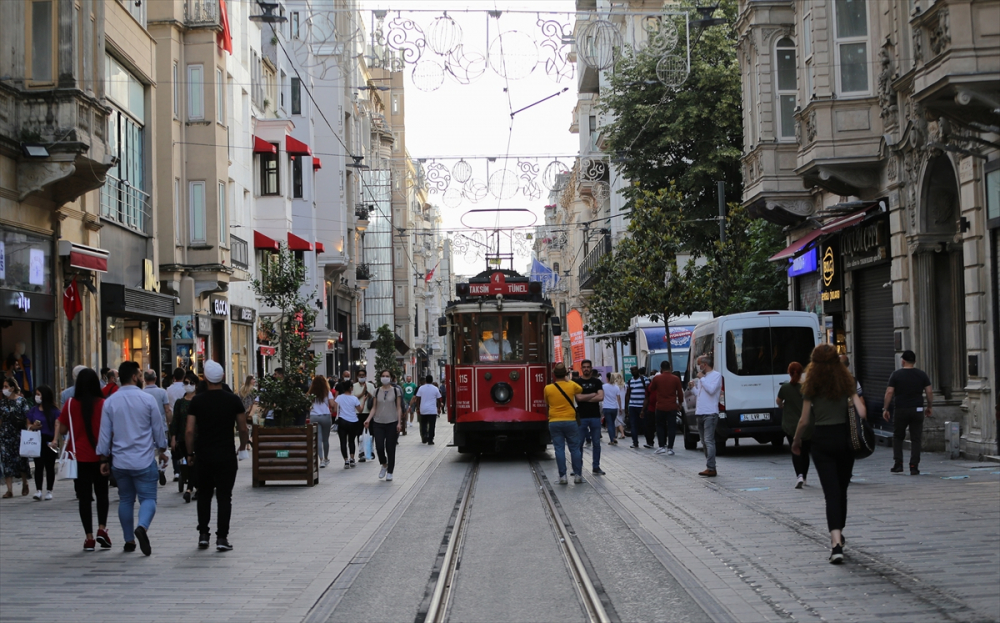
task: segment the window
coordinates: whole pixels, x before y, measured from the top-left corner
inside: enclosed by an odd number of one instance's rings
[[[794,114],[796,106],[797,85],[796,72],[796,52],[794,44],[791,39],[785,37],[778,41],[776,47],[776,76],[778,107],[778,135],[784,139],[795,138],[795,125]]]
[[[391,96],[391,115],[398,115],[400,112],[400,99],[401,95],[397,93]]]
[[[225,107],[226,94],[225,83],[222,69],[217,69],[216,83],[217,99],[217,108],[216,112],[217,118],[217,123],[224,125],[226,124]]]
[[[406,306],[406,291],[404,285],[397,285],[395,295],[395,307],[401,308]]]
[[[805,365],[809,362],[811,351],[815,344],[815,335],[812,329],[805,327],[758,327],[732,330],[726,332],[726,367],[728,371],[739,376],[784,375],[793,360]]]
[[[868,57],[868,29],[867,0],[836,0],[836,50],[838,70],[837,77],[840,92],[846,94],[857,94],[869,92]]]
[[[143,124],[145,107],[144,94],[144,85],[109,55],[105,55],[105,66],[107,82],[106,93],[111,104],[111,111],[108,117],[107,134],[108,154],[117,158],[117,164],[108,171],[105,184],[101,189],[101,216],[141,233],[150,233],[151,206],[145,190],[144,128]]]
[[[400,248],[394,249],[394,268],[403,268],[402,257],[402,251]]]
[[[173,93],[173,112],[174,118],[179,118],[180,112],[179,108],[180,106],[180,92],[179,67],[177,62],[173,62],[172,77],[173,81],[172,85]]]
[[[294,156],[292,160],[292,176],[293,198],[301,198],[304,196],[303,191],[303,164],[304,157],[300,155],[298,156]]]
[[[218,195],[218,214],[219,236],[219,241],[222,246],[228,247],[228,223],[227,200],[227,187],[225,182],[219,182]]]
[[[174,237],[175,243],[181,243],[181,238],[180,226],[181,222],[181,208],[182,204],[180,195],[181,183],[179,178],[175,178],[173,187],[174,193],[174,215],[173,219],[174,231]]]
[[[29,22],[27,32],[28,43],[26,47],[26,54],[25,63],[30,72],[30,76],[28,81],[30,86],[40,86],[51,85],[55,83],[56,67],[56,52],[55,48],[57,39],[56,29],[57,21],[54,15],[56,3],[52,0],[34,0],[28,4],[27,10]]]
[[[402,137],[401,132],[397,131],[393,131],[393,138],[392,153],[400,153],[402,146]],[[397,190],[399,189],[398,185],[394,188]]]
[[[189,182],[190,229],[190,238],[192,243],[207,243],[206,232],[205,193],[205,181]]]
[[[285,92],[286,74],[283,70],[280,73],[280,78],[278,86],[279,92],[278,94],[279,106],[281,109],[285,109]]]
[[[805,61],[806,95],[807,100],[812,98],[814,94],[814,71],[812,55],[813,54],[812,45],[812,31],[811,14],[805,16],[803,20],[803,28],[802,37]]]
[[[290,13],[290,37],[293,39],[300,39],[300,16],[299,12],[295,11]]]
[[[301,80],[297,77],[293,77],[291,80],[291,111],[293,115],[301,115]]]
[[[280,183],[278,161],[278,154],[260,154],[260,195],[276,195],[280,194]]]
[[[204,109],[204,69],[203,65],[189,65],[187,84],[189,97],[188,100],[189,111],[188,113],[189,119],[203,119],[205,114]]]

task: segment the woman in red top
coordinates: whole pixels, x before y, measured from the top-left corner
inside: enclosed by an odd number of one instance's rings
[[[72,424],[72,441],[67,440],[68,450],[73,452],[77,461],[78,470],[75,487],[79,505],[79,512],[86,535],[84,551],[94,551],[96,546],[93,530],[92,504],[94,494],[97,500],[98,530],[95,538],[102,548],[111,548],[111,541],[106,530],[106,524],[109,510],[108,477],[100,474],[100,459],[95,451],[100,430],[102,410],[104,401],[97,373],[90,369],[84,369],[78,375],[73,396],[66,401],[56,424],[55,439],[69,432]],[[56,447],[57,441],[52,441],[52,446]]]

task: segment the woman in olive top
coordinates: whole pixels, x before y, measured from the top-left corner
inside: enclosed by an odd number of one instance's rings
[[[777,396],[776,403],[782,410],[782,428],[791,443],[793,443],[796,428],[801,416],[803,401],[800,384],[803,368],[801,364],[793,361],[788,366],[789,381],[781,386]],[[797,476],[796,489],[801,489],[805,484],[810,464],[809,458],[810,444],[813,426],[809,426],[803,435],[801,442],[801,453],[792,455],[793,467]]]
[[[829,560],[832,564],[842,564],[844,540],[842,531],[846,523],[847,503],[847,489],[851,478],[854,461],[848,430],[848,406],[851,401],[861,418],[866,418],[866,406],[857,394],[855,381],[846,367],[840,363],[837,351],[831,344],[821,344],[813,350],[810,363],[805,372],[806,379],[802,386],[803,402],[802,414],[795,432],[792,448],[794,455],[802,452],[802,439],[809,425],[814,425],[811,446],[812,457],[824,491],[828,526],[831,536],[831,552]]]
[[[576,405],[574,397],[583,391],[579,384],[565,380],[568,372],[564,364],[560,363],[553,369],[554,383],[544,387],[544,396],[548,409],[549,430],[555,452],[560,484],[567,484],[565,452],[565,443],[569,446],[574,479],[575,483],[582,483],[582,451],[579,426],[576,419]]]

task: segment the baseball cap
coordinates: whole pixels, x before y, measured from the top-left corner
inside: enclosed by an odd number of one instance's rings
[[[205,364],[204,371],[205,377],[207,381],[214,384],[221,383],[224,377],[224,368],[218,363],[214,361],[209,361]]]
[[[916,359],[915,353],[911,350],[906,350],[902,353],[901,358],[902,360],[910,363],[914,363]]]

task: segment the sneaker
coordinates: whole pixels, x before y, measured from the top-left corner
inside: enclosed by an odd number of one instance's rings
[[[674,456],[675,454],[674,450],[668,448],[666,454],[669,456]]]
[[[135,551],[136,549],[136,543],[134,542],[127,542],[124,544],[123,551],[126,553],[130,553]]]
[[[199,549],[208,549],[210,542],[210,532],[201,532],[199,537],[198,546]]]
[[[192,492],[190,491],[185,491],[183,495],[183,500],[184,498],[185,503],[190,503],[190,502],[192,498]]]
[[[145,556],[149,556],[151,553],[151,547],[145,527],[139,526],[134,529],[135,537],[138,542],[140,549]]]
[[[352,458],[349,463],[351,468],[355,468],[356,466],[356,460]]]
[[[159,482],[160,486],[164,486],[166,483],[166,478],[165,471],[161,470],[159,470]]]
[[[389,482],[393,480],[393,474],[391,473],[387,473],[385,479],[388,483]]]
[[[175,473],[173,476],[173,480],[174,482],[178,482],[180,478],[179,475],[180,474]]]
[[[323,460],[322,462],[321,460],[319,467],[321,468],[325,468],[327,465],[327,461]]]
[[[47,491],[44,497],[44,500],[48,501],[53,500],[53,496],[51,492],[50,490],[48,493]]]
[[[707,469],[698,473],[698,475],[708,477],[713,477],[717,476],[717,471],[713,469]]]
[[[842,545],[838,545],[833,547],[828,561],[832,564],[841,564],[844,562],[843,549]]]
[[[229,542],[227,538],[222,537],[218,537],[216,541],[216,547],[217,551],[231,551],[233,548],[232,544]]]
[[[643,444],[643,447],[647,449],[651,449],[654,447],[651,445],[647,444]]]
[[[654,455],[655,454],[664,454],[666,453],[666,449],[662,447],[655,449]]]
[[[909,466],[910,470],[910,475],[913,476],[920,475],[920,472],[917,466],[912,464]]]
[[[100,544],[102,548],[106,549],[111,548],[112,544],[109,536],[105,529],[99,529],[96,535],[96,541]]]
[[[349,461],[345,461],[344,465],[344,469],[349,469],[351,466],[352,468],[352,463]]]
[[[902,463],[895,463],[893,467],[889,470],[893,473],[902,473],[903,471],[903,467]]]
[[[366,462],[366,458],[363,456],[358,459],[359,464],[360,463],[362,463]]]
[[[564,485],[568,484],[568,482],[567,477],[564,475],[559,477],[559,484]]]
[[[802,475],[798,475],[797,481],[795,487],[795,489],[802,489],[805,483],[805,479]]]
[[[576,484],[580,484],[584,482],[583,476],[579,475],[575,475],[574,478],[574,483]]]
[[[93,539],[85,539],[84,545],[83,547],[84,551],[91,552],[95,551],[96,547],[96,541]]]
[[[434,445],[434,441],[432,440],[430,440],[426,443],[429,445]]]
[[[606,472],[599,468],[592,469],[592,473],[596,475],[606,475]]]
[[[33,499],[37,500],[41,500],[42,498],[42,494],[41,490],[40,490],[36,492],[36,493],[33,497]]]
[[[378,477],[380,479],[382,479],[386,477],[387,471],[387,467],[383,465],[380,470]]]
[[[634,444],[629,447],[632,449],[637,449],[639,446],[635,444]]]

